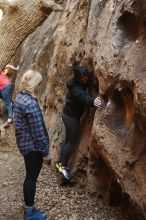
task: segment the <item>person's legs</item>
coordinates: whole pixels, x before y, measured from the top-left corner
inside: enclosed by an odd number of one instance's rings
[[[64,114],[63,115],[62,119],[65,126],[66,134],[66,136],[64,144],[62,146],[62,150],[61,148],[59,162],[56,163],[56,167],[58,172],[62,173],[64,178],[65,178],[65,181],[70,182],[72,179],[72,177],[68,168],[67,169],[68,162],[70,158],[72,152],[74,148],[77,143],[79,135],[80,125],[80,121],[77,119]]]
[[[26,169],[26,176],[23,187],[24,199],[25,203],[24,214],[24,220],[45,220],[47,217],[47,215],[45,211],[41,210],[36,210],[34,207],[34,201],[36,189],[36,185],[37,179],[39,175],[40,171],[42,167],[43,159],[42,155],[38,152],[33,151],[28,154],[29,155],[24,156],[25,165]]]
[[[26,170],[26,177],[24,183],[23,189],[25,205],[29,207],[33,206],[34,205],[34,201],[36,189],[36,185],[37,179],[39,175],[40,171],[42,167],[43,160],[42,155],[38,152],[33,151],[35,152],[31,152],[27,155],[24,158]]]
[[[9,85],[1,91],[2,97],[4,101],[7,108],[8,116],[8,118],[12,118],[13,116],[12,105],[10,96],[11,90],[11,84]]]
[[[64,124],[65,126],[65,139],[62,145],[60,151],[59,160],[60,162],[64,151],[64,149],[65,147],[68,142],[69,135],[67,131],[67,129],[65,123]],[[64,117],[65,117],[63,114],[62,119],[64,123],[64,121]]]
[[[60,158],[59,162],[63,164],[62,165],[66,167],[68,164],[68,162],[70,158],[70,156],[78,140],[79,134],[80,121],[78,119],[68,116],[64,114],[63,113],[63,117],[62,118],[65,125],[66,133],[66,139],[64,144],[61,150],[60,157]]]
[[[0,99],[3,99],[2,94],[0,91]]]

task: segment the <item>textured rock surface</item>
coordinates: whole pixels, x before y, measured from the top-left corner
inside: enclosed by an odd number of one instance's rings
[[[19,84],[22,73],[24,73],[33,63],[43,76],[43,83],[38,92],[41,104],[44,111],[47,126],[50,134],[51,144],[51,153],[54,160],[56,160],[64,134],[64,129],[61,120],[61,113],[64,100],[65,90],[65,83],[72,75],[71,71],[66,67],[75,61],[77,61],[93,69],[96,77],[99,82],[99,91],[105,103],[102,109],[96,111],[95,117],[93,121],[94,112],[86,113],[82,123],[83,127],[80,142],[71,160],[71,166],[83,185],[91,192],[98,196],[104,196],[107,202],[118,207],[121,207],[124,213],[128,213],[130,220],[142,219],[146,219],[146,152],[145,148],[146,140],[145,136],[146,118],[146,91],[145,87],[146,83],[146,64],[145,60],[146,40],[145,41],[146,23],[145,13],[146,11],[146,0],[99,0],[63,0],[64,12],[58,13],[53,12],[42,26],[37,29],[34,34],[28,37],[22,46],[17,52],[15,59],[15,63],[19,63],[21,67],[20,72],[16,80],[16,92],[19,88]]]

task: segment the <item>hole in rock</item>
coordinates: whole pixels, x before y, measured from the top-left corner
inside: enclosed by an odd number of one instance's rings
[[[133,40],[134,41],[139,37],[140,29],[140,22],[139,22],[140,20],[138,16],[137,16],[133,13],[127,11],[122,14],[122,15],[118,20],[118,24],[119,28],[124,32],[122,33],[126,36],[125,37],[129,38],[129,40]]]
[[[122,190],[120,185],[116,182],[112,182],[111,186],[110,199],[110,205],[113,206],[117,207],[120,206],[120,205],[122,201],[122,197],[121,196]]]
[[[108,107],[110,112],[110,116],[107,121],[107,125],[119,136],[122,138],[126,138],[129,131],[129,129],[133,124],[134,106],[134,97],[133,92],[131,88],[126,86],[125,88],[121,90],[117,89],[113,91],[113,93],[111,97],[111,100],[109,105],[107,104]]]
[[[133,120],[134,108],[134,97],[133,92],[130,88],[126,87],[127,88],[123,88],[125,89],[121,91],[116,90],[114,93],[113,98],[113,100],[116,106],[116,109],[120,111],[121,113],[121,118],[123,121],[125,125],[129,127],[131,124]]]
[[[47,16],[50,15],[51,11],[51,9],[46,7],[42,7],[42,9],[43,13],[47,15]]]
[[[142,220],[145,218],[144,217],[141,213],[141,212],[135,203],[131,200],[129,195],[125,192],[123,190],[122,186],[118,181],[118,177],[116,176],[115,175],[112,169],[102,156],[102,155],[99,156],[98,160],[98,164],[97,166],[100,171],[100,173],[97,173],[99,178],[98,181],[100,180],[103,189],[101,192],[100,197],[103,198],[106,204],[114,207],[121,211],[122,215],[123,215],[125,220]]]
[[[71,12],[68,12],[66,16],[66,17],[70,17],[69,16]]]

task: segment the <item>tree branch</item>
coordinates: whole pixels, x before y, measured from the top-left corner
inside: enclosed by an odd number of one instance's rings
[[[13,9],[17,8],[21,5],[27,4],[27,1],[29,2],[30,1],[34,2],[32,1],[34,0],[26,0],[26,3],[20,0],[0,0],[0,8],[1,10],[2,8],[3,12],[7,12],[7,10],[11,8]],[[36,0],[35,2],[41,5],[41,7],[48,8],[49,8],[53,11],[62,11],[62,6],[54,2],[54,0]]]
[[[0,2],[0,8],[4,13],[8,7],[9,6],[5,3],[1,1]]]
[[[40,2],[42,5],[44,7],[52,9],[54,11],[62,11],[63,10],[62,6],[56,3],[52,0],[40,0]]]
[[[0,46],[1,44],[0,51],[0,70],[2,70],[9,61],[15,52],[17,48],[23,40],[39,26],[47,19],[46,13],[45,15],[44,10],[49,9],[49,11],[48,15],[53,11],[62,11],[62,7],[58,4],[56,3],[52,0],[0,0],[0,7],[2,8],[5,15],[3,17],[0,21]]]
[[[16,0],[0,0],[0,10],[1,8],[4,13],[5,13],[9,12],[7,13],[11,12],[8,10],[12,9],[13,10],[19,7],[20,6],[20,2],[22,1]]]

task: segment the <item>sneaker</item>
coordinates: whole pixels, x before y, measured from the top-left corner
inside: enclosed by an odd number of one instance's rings
[[[65,179],[65,180],[70,181],[71,181],[71,175],[69,169],[63,166],[62,163],[58,163],[58,161],[55,165],[58,172],[62,174]]]
[[[42,210],[38,210],[34,208],[30,209],[32,208],[25,208],[24,213],[24,220],[46,220],[47,218],[47,216],[46,212]]]
[[[12,118],[8,118],[7,123],[12,123],[13,121],[13,119]]]

